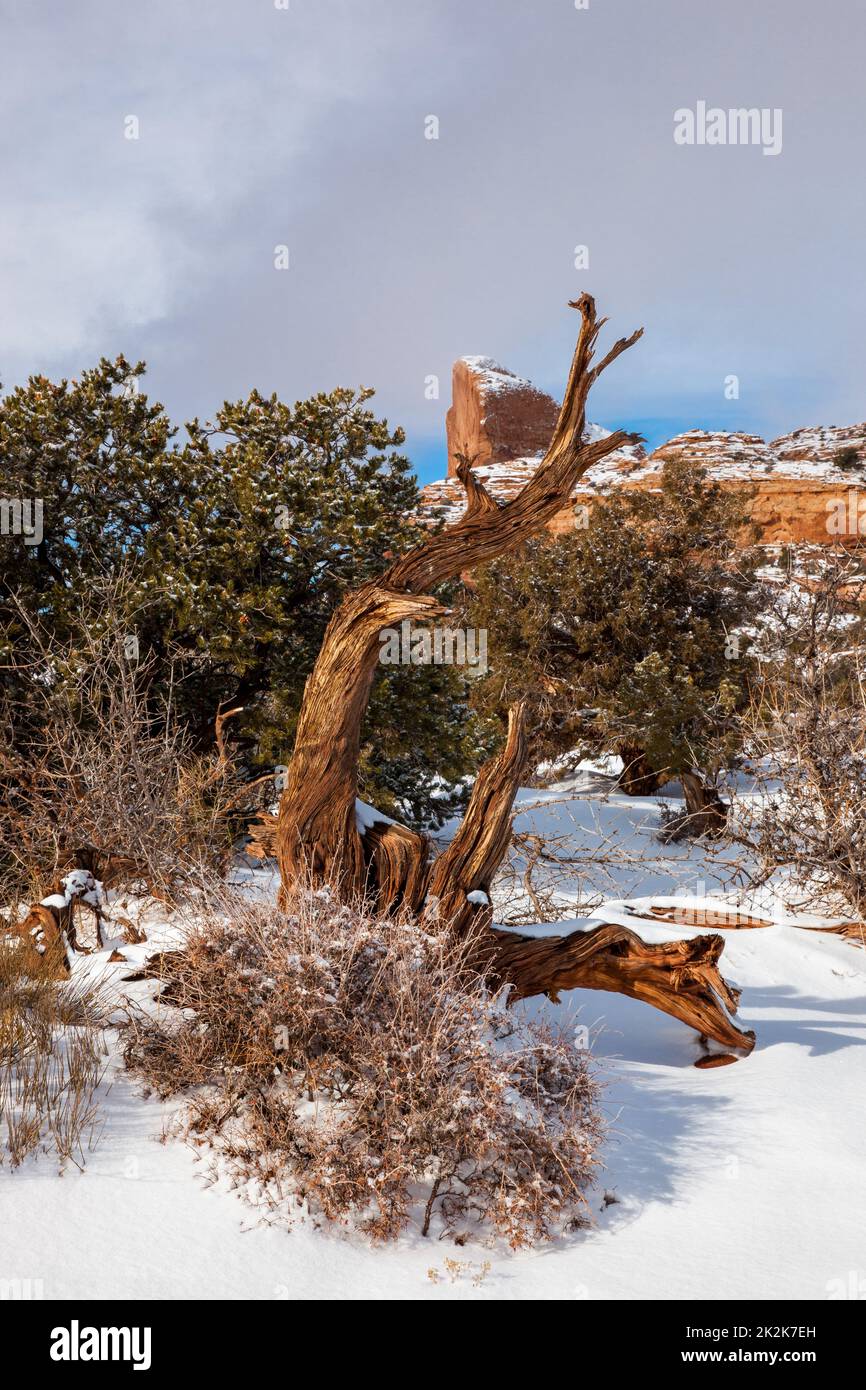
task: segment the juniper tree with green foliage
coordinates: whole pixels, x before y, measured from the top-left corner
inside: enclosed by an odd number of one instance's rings
[[[191,422],[183,444],[161,405],[150,402],[139,386],[145,367],[118,357],[59,384],[37,375],[0,400],[0,497],[42,499],[42,535],[38,545],[7,535],[0,550],[0,642],[7,656],[25,639],[10,594],[62,641],[74,629],[88,592],[99,578],[124,571],[128,626],[153,674],[155,696],[171,682],[178,715],[203,743],[211,738],[216,709],[241,703],[245,712],[234,725],[251,768],[288,762],[302,690],[331,614],[345,590],[385,569],[389,555],[411,543],[418,492],[408,459],[399,451],[405,436],[369,410],[372,390],[339,388],[291,406],[253,391],[246,400],[224,404],[211,423]],[[416,823],[435,822],[452,808],[441,787],[464,776],[474,765],[474,732],[462,678],[454,668],[412,668],[409,674],[383,667],[370,705],[363,794]]]
[[[736,539],[746,524],[742,496],[726,492],[697,465],[682,460],[665,466],[658,488],[621,490],[593,504],[587,527],[536,541],[476,574],[476,593],[466,619],[488,630],[488,675],[473,687],[473,705],[488,717],[522,693],[530,699],[533,752],[536,762],[612,751],[623,757],[623,789],[637,794],[654,790],[664,778],[697,768],[713,772],[733,754],[738,739],[733,714],[743,701],[749,644],[741,630],[756,610],[752,561]]]
[[[212,687],[214,669],[236,679],[226,699],[246,706],[244,731],[254,742],[257,761],[278,765],[288,760],[304,683],[318,653],[327,622],[346,590],[382,571],[393,553],[413,543],[418,490],[407,459],[398,451],[405,437],[366,408],[373,390],[341,388],[291,406],[253,391],[247,400],[224,405],[210,425],[192,422],[180,466],[202,482],[193,507],[184,517],[181,545],[186,586],[173,637],[207,651],[206,671]],[[401,674],[383,668],[369,706],[361,788],[382,809],[419,823],[437,820],[455,805],[441,789],[473,768],[473,736],[462,677],[452,668],[415,668]]]

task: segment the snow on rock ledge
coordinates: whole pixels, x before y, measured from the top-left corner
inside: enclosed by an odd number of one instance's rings
[[[616,487],[654,487],[666,461],[687,456],[703,464],[711,478],[732,490],[749,488],[748,512],[762,542],[773,544],[800,542],[823,544],[838,538],[828,530],[828,506],[854,488],[866,491],[866,424],[801,428],[768,442],[752,433],[690,430],[666,442],[648,457],[640,446],[619,449],[582,477],[569,505],[549,523],[554,534],[567,531],[576,525],[575,509]],[[458,451],[475,457],[477,476],[500,502],[508,501],[529,480],[549,444],[560,407],[552,397],[487,356],[458,358],[453,370],[453,399],[446,418],[449,476],[422,489],[422,506],[427,515],[451,523],[459,518],[465,507],[465,493],[454,475]],[[588,425],[587,438],[596,439],[611,432],[598,425]]]

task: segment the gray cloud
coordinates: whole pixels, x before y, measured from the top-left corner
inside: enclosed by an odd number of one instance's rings
[[[866,301],[860,247],[866,200],[862,172],[866,14],[859,0],[733,0],[716,8],[679,0],[591,0],[588,12],[561,0],[296,0],[287,13],[265,0],[80,0],[75,6],[3,5],[0,98],[4,215],[0,243],[0,374],[7,385],[35,370],[72,373],[104,351],[148,358],[150,388],[182,419],[256,386],[293,398],[343,382],[375,385],[383,412],[405,424],[420,457],[441,437],[452,358],[464,352],[489,352],[553,390],[561,387],[575,326],[563,303],[590,287],[621,332],[644,322],[645,342],[611,371],[591,404],[595,419],[674,419],[774,431],[866,417],[862,323]],[[711,105],[783,108],[784,148],[774,160],[752,147],[679,147],[673,142],[673,112],[702,98]],[[725,402],[722,381],[731,372],[741,377],[741,400]],[[279,242],[290,246],[291,270],[275,271],[272,251]],[[433,372],[441,378],[442,399],[425,401],[423,380]],[[142,123],[139,141],[124,140],[123,120],[133,113]],[[590,246],[590,270],[574,270],[573,247]],[[424,140],[424,117],[439,117],[440,140]]]

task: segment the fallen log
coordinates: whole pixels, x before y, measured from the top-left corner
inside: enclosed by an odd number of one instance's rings
[[[737,909],[726,909],[722,906],[712,908],[698,907],[653,905],[645,912],[632,907],[626,907],[629,913],[640,920],[665,922],[684,927],[714,927],[725,930],[751,930],[771,927],[777,925],[772,919],[754,917]],[[807,924],[794,921],[787,924],[798,930],[837,935],[861,945],[866,945],[866,924],[860,921],[852,920],[825,924]]]

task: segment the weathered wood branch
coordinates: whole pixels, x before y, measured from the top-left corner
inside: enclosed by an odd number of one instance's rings
[[[360,731],[381,649],[379,637],[383,629],[397,627],[404,619],[434,616],[444,611],[433,597],[394,593],[378,582],[369,582],[347,596],[329,623],[318,659],[305,687],[295,744],[280,804],[276,840],[277,856],[284,888],[297,881],[329,881],[350,897],[360,895],[375,887],[370,883],[367,862],[355,821]]]
[[[593,298],[586,294],[572,305],[581,313],[581,326],[562,406],[550,448],[532,478],[508,504],[491,506],[489,496],[472,474],[469,459],[461,458],[457,467],[467,489],[468,507],[459,521],[420,543],[394,562],[382,575],[347,596],[329,624],[318,659],[305,688],[295,745],[279,810],[276,851],[285,887],[298,879],[330,880],[352,894],[375,889],[354,818],[361,722],[368,702],[380,650],[379,633],[407,618],[433,616],[444,611],[426,590],[517,547],[544,527],[567,501],[580,475],[631,437],[622,430],[589,445],[584,442],[586,400],[590,386],[604,368],[638,339],[643,330],[617,342],[598,366],[592,369],[593,350],[603,321],[598,319]]]
[[[513,984],[512,1000],[541,994],[556,999],[560,990],[579,987],[617,992],[649,1004],[677,1018],[726,1048],[750,1053],[756,1040],[753,1032],[739,1029],[728,1015],[736,1011],[740,993],[724,980],[717,965],[725,944],[723,936],[715,934],[655,944],[644,943],[637,934],[622,926],[605,925],[563,936],[533,938],[499,930],[491,933],[497,940],[490,958],[492,975],[498,982]]]
[[[462,934],[472,925],[491,926],[492,914],[489,899],[493,878],[507,851],[511,838],[511,811],[527,761],[527,742],[525,732],[525,706],[521,703],[510,708],[506,741],[501,751],[480,769],[466,812],[459,828],[448,846],[435,862],[430,875],[428,893],[428,914],[448,923],[451,930]],[[473,902],[467,899],[470,893],[480,894],[484,900]]]
[[[431,843],[427,837],[402,825],[389,822],[377,822],[367,829],[363,837],[363,848],[367,867],[366,882],[374,891],[378,908],[385,913],[406,910],[416,914],[421,911],[426,899],[433,852]]]

